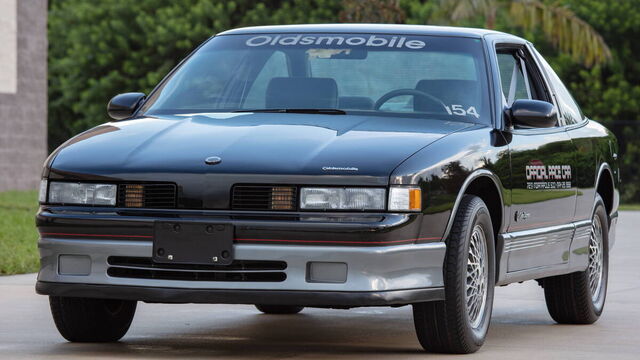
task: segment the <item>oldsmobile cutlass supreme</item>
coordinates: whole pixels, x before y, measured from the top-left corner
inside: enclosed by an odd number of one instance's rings
[[[209,39],[170,72],[150,94],[128,93],[115,96],[107,107],[113,120],[72,138],[57,149],[44,164],[37,218],[41,267],[36,288],[39,294],[49,295],[53,318],[62,336],[71,341],[117,341],[128,331],[138,302],[255,304],[265,314],[294,314],[307,307],[413,306],[415,328],[422,347],[433,352],[473,353],[483,344],[490,322],[495,286],[536,279],[543,288],[549,312],[558,323],[594,323],[603,311],[607,287],[609,249],[614,245],[619,199],[618,142],[609,130],[585,117],[563,83],[530,42],[508,34],[475,29],[386,25],[304,25],[245,28],[224,32]]]

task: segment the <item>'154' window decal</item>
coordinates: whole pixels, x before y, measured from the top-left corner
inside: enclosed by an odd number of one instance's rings
[[[467,116],[468,115],[475,116],[473,117],[479,118],[479,114],[477,112],[475,107],[471,106],[466,109],[461,105],[457,104],[453,104],[449,106],[444,106],[447,111],[449,115]]]

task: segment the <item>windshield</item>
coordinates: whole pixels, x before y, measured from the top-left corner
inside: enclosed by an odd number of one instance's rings
[[[456,37],[365,34],[306,34],[274,34],[226,35],[215,37],[206,43],[161,85],[146,102],[141,111],[147,115],[216,112],[294,110],[286,112],[325,110],[327,114],[361,114],[424,117],[490,123],[486,71],[480,39]]]

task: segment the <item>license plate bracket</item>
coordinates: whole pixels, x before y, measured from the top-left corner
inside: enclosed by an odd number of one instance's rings
[[[233,244],[234,230],[232,224],[218,224],[203,222],[169,221],[155,221],[154,226],[153,255],[153,261],[157,263],[189,264],[198,265],[228,265],[232,263],[234,258]]]

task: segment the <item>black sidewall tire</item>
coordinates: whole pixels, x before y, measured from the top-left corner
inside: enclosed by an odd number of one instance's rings
[[[461,295],[457,300],[462,301],[460,310],[464,314],[467,336],[478,348],[483,345],[489,326],[492,312],[495,282],[495,240],[493,234],[492,222],[487,208],[483,201],[480,206],[476,209],[472,220],[470,224],[466,229],[464,236],[465,242],[463,256],[459,256],[459,269],[464,269],[459,275],[459,281],[448,283],[453,283],[457,285],[456,291]],[[467,257],[469,252],[471,234],[476,225],[480,225],[484,232],[487,250],[488,272],[487,296],[484,313],[480,325],[476,328],[472,328],[465,302]]]
[[[600,196],[596,195],[595,204],[591,219],[593,227],[593,219],[598,215],[602,229],[603,276],[600,293],[597,300],[593,300],[589,284],[589,270],[587,257],[587,268],[583,271],[543,278],[541,282],[544,289],[546,305],[550,315],[556,322],[563,324],[591,324],[597,321],[602,313],[605,305],[608,279],[609,249],[609,221],[604,204]]]
[[[137,305],[137,301],[67,297],[49,296],[50,306],[54,322],[60,334],[67,340],[73,342],[115,342],[122,338],[128,330],[134,317]]]
[[[443,277],[445,292],[445,300],[419,303],[413,304],[414,323],[418,340],[425,350],[434,352],[464,354],[472,353],[478,350],[483,344],[487,335],[492,312],[495,280],[495,248],[494,241],[495,237],[490,214],[485,204],[479,197],[471,195],[465,195],[462,199],[457,210],[451,230],[446,242],[447,243],[443,269]],[[485,309],[477,327],[473,328],[468,314],[466,296],[466,278],[467,274],[470,240],[475,225],[480,225],[484,231],[486,250],[486,259],[488,273]]]

